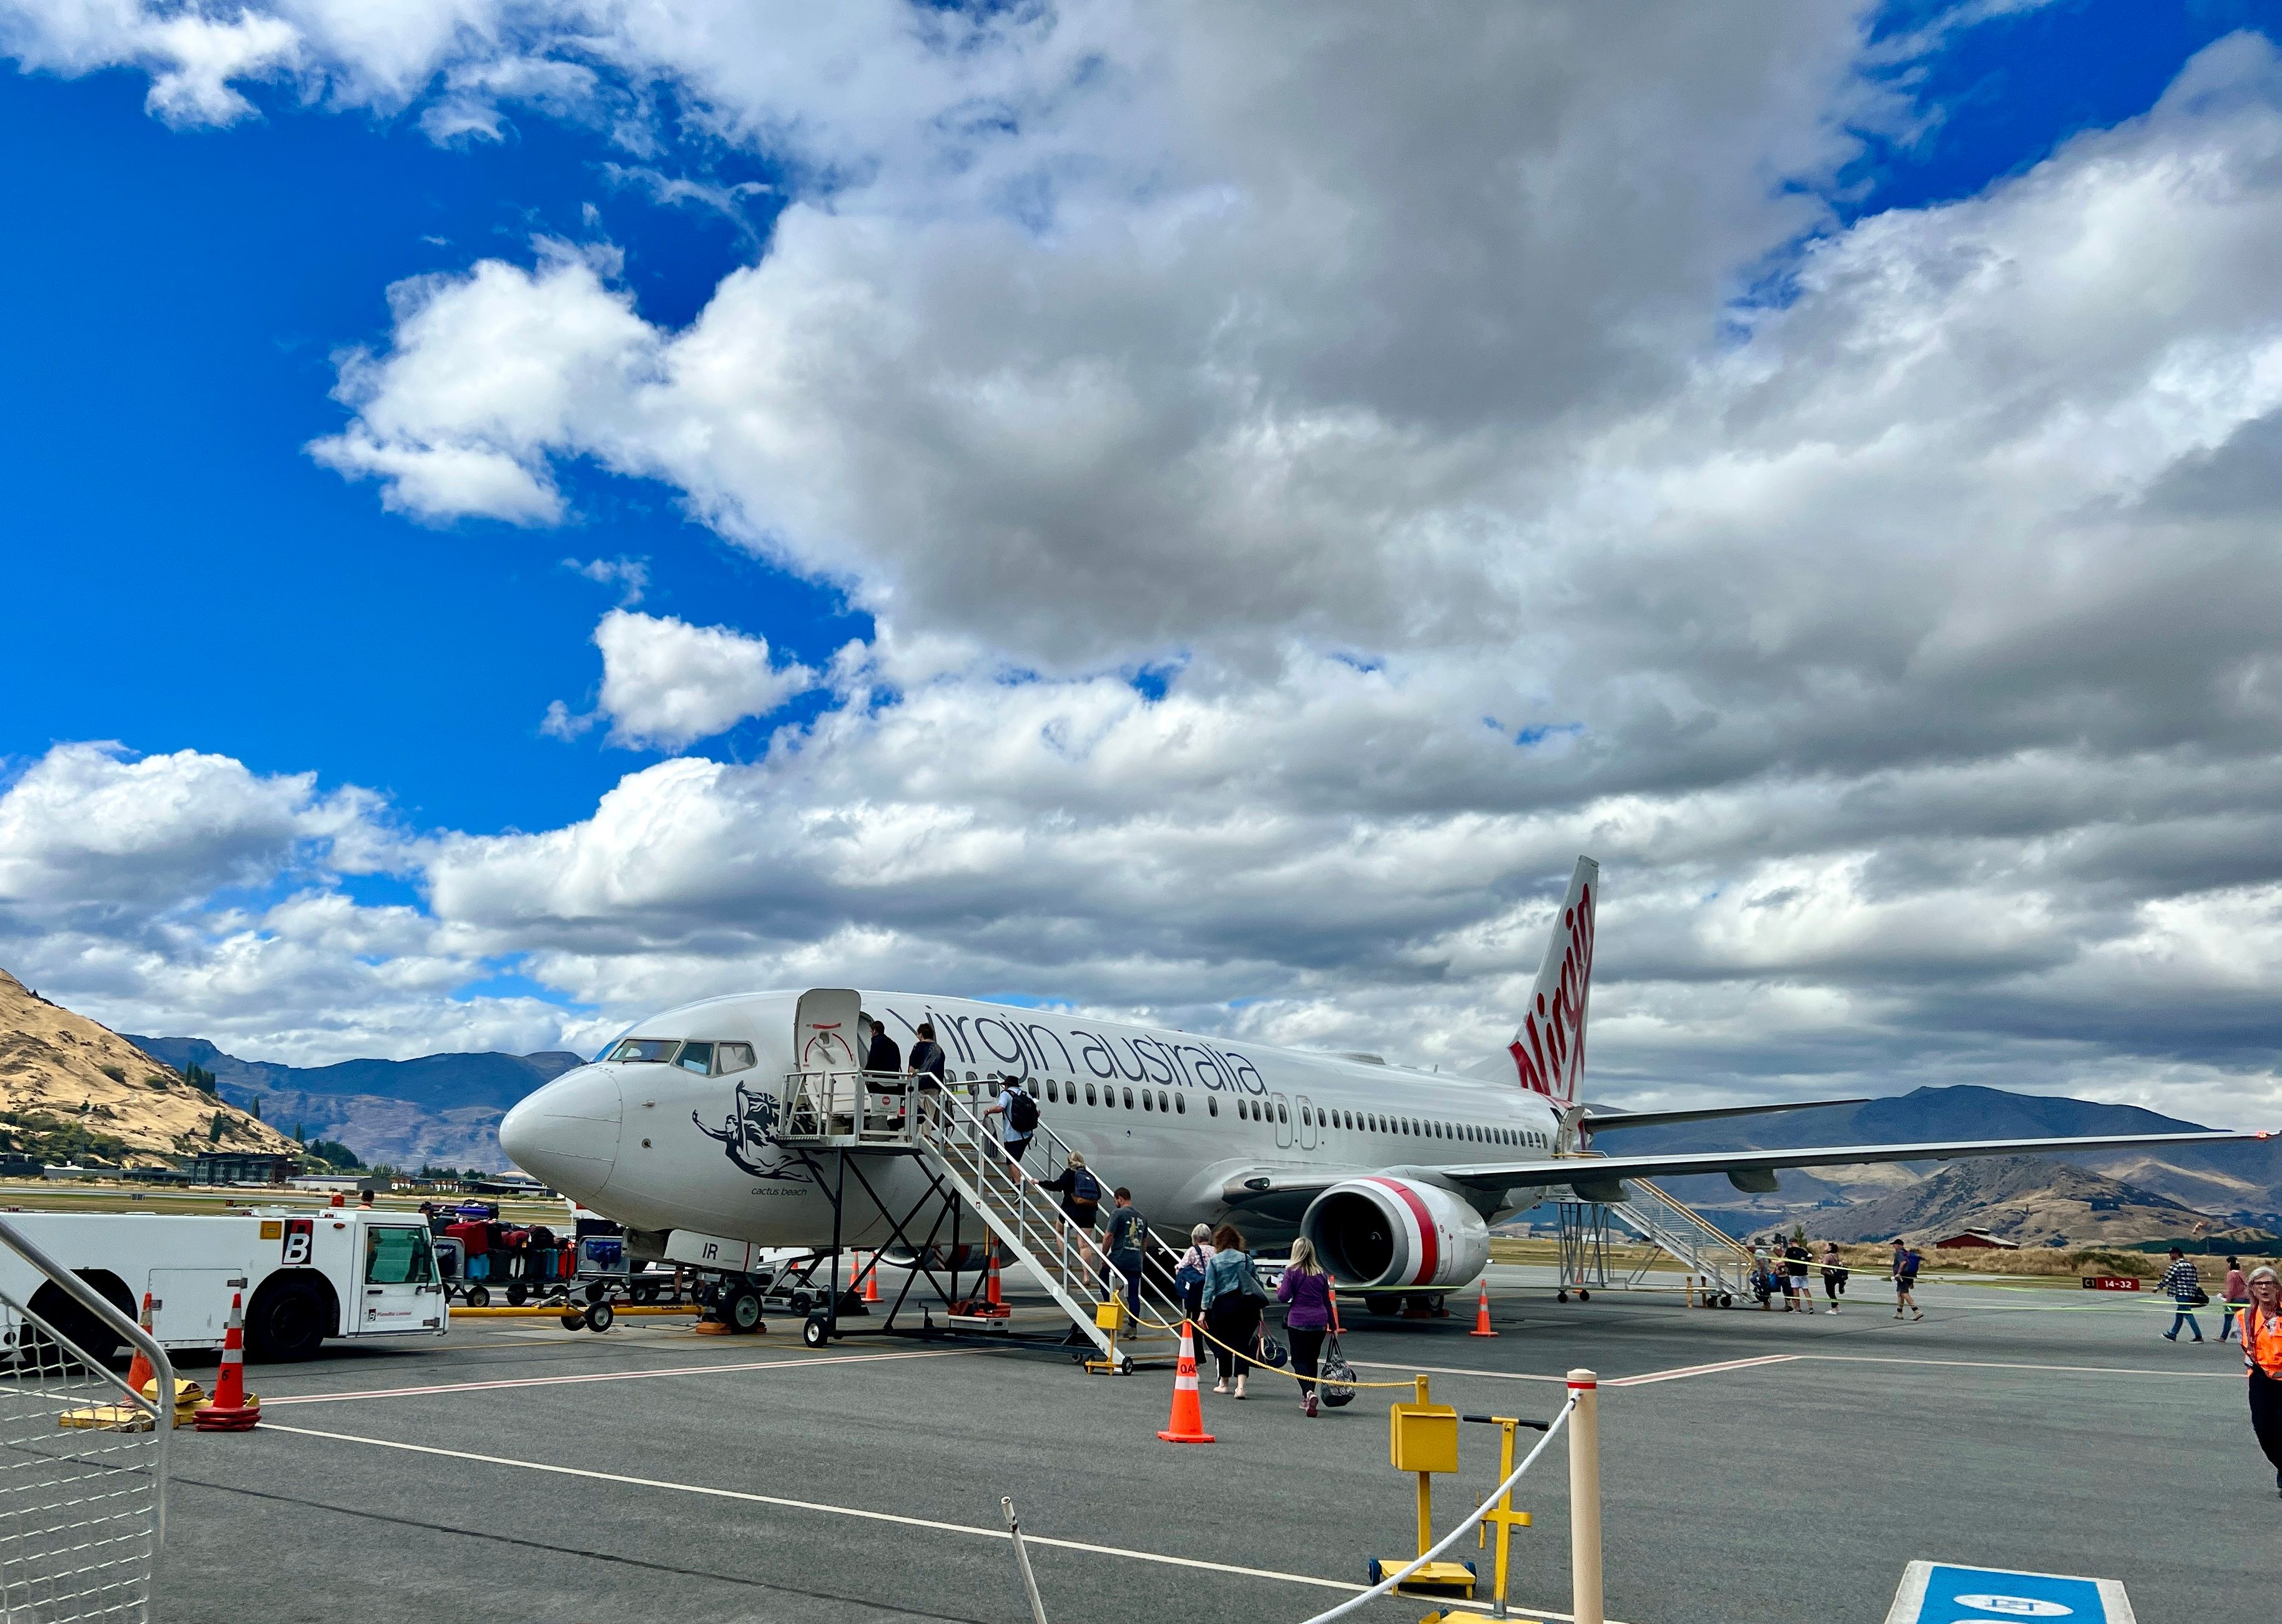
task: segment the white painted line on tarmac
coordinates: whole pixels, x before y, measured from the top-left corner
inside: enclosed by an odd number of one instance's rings
[[[1794,1354],[1776,1354],[1672,1369],[1601,1380],[1599,1384],[1603,1388],[1636,1387],[1733,1371],[1789,1363],[1804,1356]]]
[[[2126,1367],[2109,1367],[1897,1356],[1803,1354],[1791,1356],[1804,1360],[1919,1365],[2042,1372],[2167,1378],[2170,1379],[2242,1380],[2240,1371],[2185,1371]]]
[[[1351,1361],[1356,1368],[1410,1371],[1421,1373],[1550,1383],[1565,1386],[1565,1376],[1458,1367],[1442,1367],[1360,1361]]]
[[[802,1369],[818,1365],[970,1356],[996,1349],[963,1348],[834,1356],[792,1356],[754,1361],[665,1368],[475,1381],[388,1388],[268,1396],[264,1407],[427,1395],[446,1394],[784,1369]]]

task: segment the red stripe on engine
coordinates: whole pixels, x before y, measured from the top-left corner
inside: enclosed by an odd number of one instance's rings
[[[1397,1181],[1382,1177],[1374,1177],[1370,1180],[1394,1192],[1409,1208],[1417,1221],[1420,1236],[1422,1265],[1410,1285],[1423,1285],[1431,1280],[1439,1264],[1439,1247],[1434,1225],[1425,1206],[1407,1185]]]

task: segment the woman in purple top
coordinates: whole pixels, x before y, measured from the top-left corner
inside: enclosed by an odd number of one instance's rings
[[[1293,1369],[1300,1377],[1303,1413],[1310,1418],[1319,1415],[1316,1382],[1322,1348],[1331,1323],[1331,1283],[1319,1264],[1314,1245],[1303,1237],[1293,1243],[1289,1263],[1277,1289],[1278,1300],[1287,1305],[1286,1328]]]

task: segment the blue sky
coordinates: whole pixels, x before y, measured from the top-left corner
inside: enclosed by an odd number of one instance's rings
[[[1456,1065],[1494,1048],[1555,891],[1581,847],[1609,866],[1611,939],[1595,1053],[1613,1092],[1802,1091],[1947,1078],[2158,1097],[2265,1098],[2255,993],[2197,964],[2210,942],[2261,966],[2278,934],[2262,794],[2256,484],[2194,497],[2268,430],[2272,281],[2232,271],[2264,253],[2276,86],[2270,5],[2098,1],[1628,16],[1515,8],[1487,31],[1333,6],[1308,32],[1093,8],[689,7],[673,28],[639,11],[443,0],[363,18],[307,0],[223,11],[0,0],[9,387],[1,394],[17,603],[0,661],[0,959],[129,1029],[208,1036],[256,1059],[572,1044],[677,996],[818,976],[1050,1000]],[[639,563],[640,596],[564,563]]]

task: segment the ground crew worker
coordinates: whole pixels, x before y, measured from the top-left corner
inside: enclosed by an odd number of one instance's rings
[[[2247,1283],[2249,1301],[2241,1317],[2242,1342],[2248,1387],[2248,1400],[2255,1434],[2268,1460],[2276,1468],[2278,1492],[2282,1492],[2282,1280],[2271,1267],[2261,1266],[2252,1271]]]
[[[2193,1332],[2193,1340],[2197,1344],[2205,1340],[2193,1310],[2208,1299],[2200,1284],[2200,1276],[2193,1264],[2186,1261],[2180,1247],[2169,1247],[2169,1265],[2156,1289],[2171,1296],[2175,1306],[2175,1317],[2171,1328],[2163,1333],[2165,1340],[2176,1340],[2182,1325]]]

